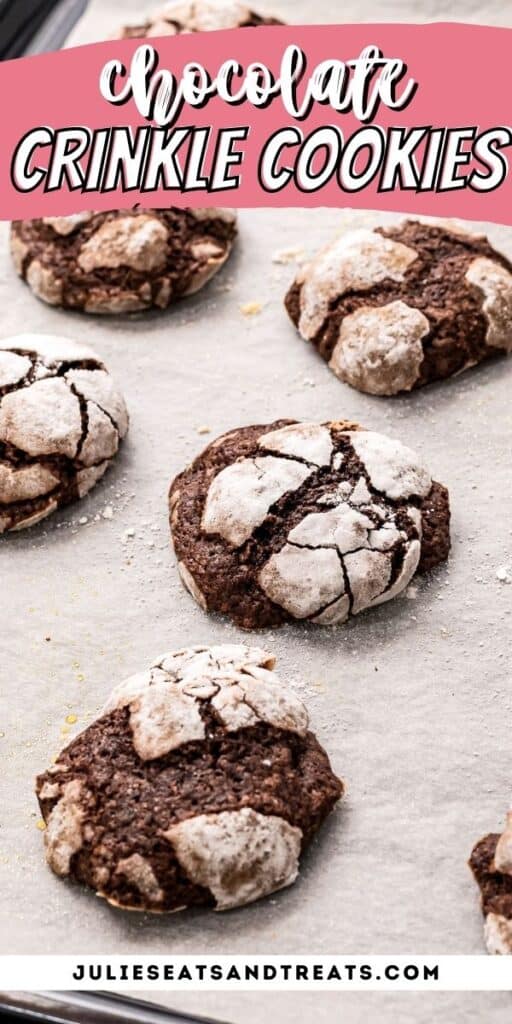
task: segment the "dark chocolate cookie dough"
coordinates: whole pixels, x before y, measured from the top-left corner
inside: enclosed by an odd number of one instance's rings
[[[236,645],[185,649],[163,657],[148,671],[129,679],[115,690],[102,714],[60,754],[57,763],[37,779],[37,794],[46,825],[45,841],[48,864],[56,873],[88,884],[111,904],[129,909],[163,912],[203,905],[225,910],[248,903],[294,882],[301,853],[343,792],[342,784],[331,771],[328,757],[308,728],[308,717],[302,702],[275,676],[274,657],[258,649]]]
[[[117,36],[121,38],[129,38],[171,36],[183,33],[283,24],[281,21],[269,15],[257,12],[234,0],[193,0],[193,2],[178,2],[166,4],[138,23],[122,27]]]
[[[458,373],[493,356],[512,351],[512,265],[492,247],[484,236],[471,235],[442,226],[409,221],[392,228],[361,229],[346,233],[325,248],[299,272],[285,299],[286,309],[303,338],[312,343],[338,377],[363,392],[379,395],[394,395]]]
[[[501,835],[497,833],[487,835],[476,844],[470,858],[470,866],[481,893],[482,911],[485,919],[484,932],[486,945],[489,953],[512,955],[512,812],[508,812],[506,829]]]
[[[433,481],[417,455],[399,442],[346,422],[319,424],[282,420],[266,426],[252,426],[234,430],[210,444],[173,483],[170,490],[170,519],[172,536],[183,583],[203,608],[229,616],[238,625],[246,629],[274,626],[295,618],[329,626],[398,595],[407,585],[416,571],[426,571],[447,557],[449,549],[449,505],[447,489]]]
[[[11,229],[11,252],[17,270],[37,297],[52,305],[92,313],[114,314],[138,311],[157,307],[163,309],[181,297],[195,293],[220,269],[229,256],[236,234],[236,217],[232,210],[207,208],[182,210],[172,207],[166,210],[120,211],[105,213],[83,213],[65,217],[52,217],[29,221],[15,221]]]
[[[85,495],[103,475],[111,463],[128,428],[128,416],[123,397],[102,362],[92,350],[66,338],[27,334],[0,341],[0,532],[16,530],[36,524],[58,508]]]

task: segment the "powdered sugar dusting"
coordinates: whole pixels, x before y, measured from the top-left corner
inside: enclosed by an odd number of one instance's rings
[[[242,810],[192,817],[168,829],[163,835],[173,847],[181,865],[191,880],[210,889],[216,901],[216,910],[226,910],[247,904],[293,883],[297,876],[302,833],[279,816],[262,815],[248,807]]]
[[[332,302],[351,290],[366,290],[387,279],[401,281],[410,265],[418,256],[411,248],[364,228],[345,234],[324,248],[300,273],[298,279],[302,284],[300,301],[301,311],[299,322],[299,332],[307,339],[313,339],[322,326]]]

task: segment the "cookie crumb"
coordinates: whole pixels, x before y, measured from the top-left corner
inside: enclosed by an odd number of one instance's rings
[[[295,247],[290,247],[277,250],[272,254],[272,262],[275,264],[288,264],[292,262],[300,263],[303,259],[305,255],[305,251],[303,247],[297,246]]]
[[[512,584],[512,574],[507,566],[502,566],[497,569],[496,574],[497,581],[507,584]]]
[[[240,305],[240,311],[244,316],[249,317],[257,315],[261,312],[263,308],[263,303],[256,301],[251,301]]]

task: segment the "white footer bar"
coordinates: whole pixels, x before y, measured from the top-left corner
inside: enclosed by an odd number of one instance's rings
[[[258,990],[262,991],[311,990],[392,990],[396,991],[435,990],[453,991],[458,990],[512,990],[512,958],[505,956],[454,956],[424,955],[356,956],[331,954],[323,956],[132,956],[86,956],[78,954],[61,956],[0,956],[0,989],[13,991],[66,990],[156,991],[161,990]]]

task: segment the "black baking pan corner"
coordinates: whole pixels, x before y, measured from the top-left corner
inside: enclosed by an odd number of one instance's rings
[[[0,0],[0,60],[14,59],[26,55],[51,51],[59,49],[75,23],[86,8],[88,0]]]
[[[152,1003],[99,991],[100,992],[50,992],[20,993],[0,992],[0,1024],[222,1024],[222,1022],[169,1010]]]

